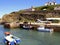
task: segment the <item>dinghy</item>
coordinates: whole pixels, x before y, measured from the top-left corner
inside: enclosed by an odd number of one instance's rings
[[[8,45],[15,45],[20,44],[21,40],[21,39],[9,33],[5,32],[4,43]]]

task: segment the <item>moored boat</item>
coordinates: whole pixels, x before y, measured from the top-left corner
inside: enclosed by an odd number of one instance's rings
[[[23,28],[26,29],[32,29],[32,26],[28,25],[24,25]]]
[[[43,26],[41,26],[37,28],[38,31],[43,32],[53,32],[53,29],[46,28]]]

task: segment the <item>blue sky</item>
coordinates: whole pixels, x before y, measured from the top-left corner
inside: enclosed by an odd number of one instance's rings
[[[22,9],[31,8],[29,7],[34,6],[35,7],[44,5],[45,3],[49,1],[50,0],[0,0],[0,19],[4,14],[8,14],[14,11],[18,11]],[[56,1],[59,5],[60,1],[60,0],[56,0]]]

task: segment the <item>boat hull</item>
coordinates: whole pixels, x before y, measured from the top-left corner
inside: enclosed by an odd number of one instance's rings
[[[13,45],[17,44],[20,44],[21,41],[20,38],[17,37],[12,35],[13,36],[8,35],[10,36],[6,36],[4,39],[4,43],[8,45],[10,45],[15,44]]]
[[[44,32],[51,32],[51,30],[50,29],[46,30],[48,29],[42,29],[44,30],[40,29],[37,31]]]
[[[30,30],[28,29],[32,29],[32,26],[23,26],[23,29]]]

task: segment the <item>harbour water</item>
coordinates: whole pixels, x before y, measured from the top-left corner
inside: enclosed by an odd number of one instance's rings
[[[56,32],[51,33],[47,32],[40,32],[32,30],[26,30],[18,28],[16,29],[8,29],[4,28],[1,24],[0,26],[0,45],[5,45],[3,42],[4,36],[4,32],[9,31],[7,32],[11,32],[11,34],[12,34],[20,38],[21,38],[21,42],[20,45],[60,45],[60,33]]]

